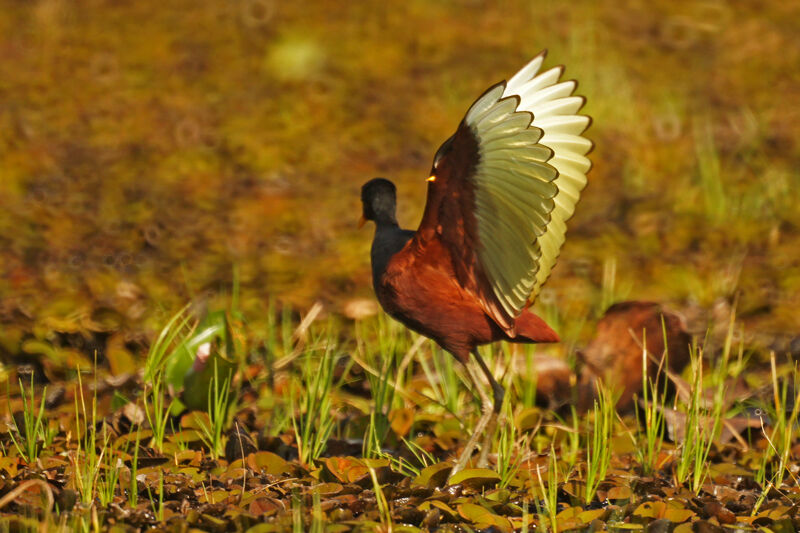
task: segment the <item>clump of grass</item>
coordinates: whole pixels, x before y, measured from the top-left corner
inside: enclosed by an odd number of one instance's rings
[[[39,452],[52,441],[53,433],[48,431],[46,419],[44,415],[45,411],[46,386],[42,392],[38,409],[36,409],[36,402],[33,375],[30,376],[30,386],[27,392],[20,378],[19,383],[20,393],[23,404],[22,416],[23,420],[23,427],[17,426],[17,419],[12,416],[15,431],[9,431],[9,435],[16,449],[25,462],[29,464],[34,463],[38,460]],[[7,398],[11,395],[7,393]]]
[[[97,497],[102,507],[107,507],[114,499],[119,484],[121,467],[124,465],[115,452],[117,451],[112,444],[108,449],[109,453],[104,454],[104,459],[101,466],[104,475],[99,480],[97,490]]]
[[[163,451],[163,446],[166,433],[166,427],[169,420],[169,413],[175,400],[166,401],[166,390],[163,369],[155,373],[151,381],[146,382],[142,397],[144,407],[144,411],[152,432],[152,447],[159,451]]]
[[[642,331],[642,412],[644,419],[644,428],[639,427],[638,436],[636,444],[636,452],[644,475],[650,475],[655,471],[657,459],[662,447],[665,424],[664,416],[667,387],[667,380],[663,378],[663,388],[660,392],[657,385],[662,372],[663,367],[667,365],[668,357],[666,329],[662,316],[662,329],[664,352],[654,377],[650,377],[647,372],[649,355],[646,348],[646,331]],[[634,405],[637,422],[640,418],[639,403],[635,401]]]
[[[611,439],[613,432],[613,424],[615,415],[614,402],[610,393],[601,382],[597,382],[598,397],[593,406],[593,419],[594,423],[592,431],[587,440],[585,486],[585,502],[590,502],[594,497],[600,483],[605,479],[611,456]]]
[[[549,531],[555,532],[558,531],[557,517],[558,507],[558,460],[553,445],[551,444],[549,456],[548,455],[547,480],[546,484],[542,477],[541,468],[537,467],[536,473],[539,487],[543,496],[541,504],[538,498],[534,499],[539,524],[546,528],[549,523]]]
[[[571,405],[570,408],[569,420],[553,412],[553,414],[560,424],[557,425],[558,433],[552,442],[560,442],[560,457],[566,464],[570,470],[574,467],[577,462],[581,446],[581,434],[580,427],[581,419],[578,415],[577,410],[575,405]],[[537,443],[537,452],[542,453],[548,445],[547,441],[543,439],[536,439]]]
[[[159,451],[163,451],[164,438],[170,411],[175,400],[166,401],[166,392],[165,369],[171,348],[181,339],[186,337],[189,326],[190,317],[187,313],[187,305],[171,317],[160,333],[156,340],[151,346],[146,357],[144,368],[144,389],[142,395],[145,415],[152,431],[152,446]]]
[[[232,411],[232,406],[230,400],[231,371],[227,372],[221,379],[216,358],[213,359],[214,373],[208,393],[208,411],[195,417],[199,430],[199,435],[202,441],[208,448],[213,459],[218,459],[224,452],[223,431],[227,424],[229,415]]]
[[[703,457],[703,452],[706,446],[706,441],[710,441],[705,423],[701,425],[701,400],[703,388],[702,383],[702,362],[698,356],[699,351],[696,346],[691,348],[690,359],[692,380],[690,398],[686,411],[685,432],[675,473],[678,483],[684,484],[696,467],[702,469],[703,463],[698,464],[698,459]]]
[[[763,503],[770,489],[774,488],[780,490],[788,473],[796,484],[798,480],[791,469],[791,448],[797,434],[796,420],[800,412],[800,381],[796,364],[791,373],[791,383],[795,396],[790,400],[788,395],[790,380],[786,379],[779,385],[775,353],[771,352],[770,356],[771,372],[773,391],[773,404],[774,412],[771,417],[773,424],[772,431],[768,433],[762,421],[762,431],[768,443],[768,448],[764,453],[755,479],[764,487],[753,510],[754,515]],[[777,459],[777,464],[774,468],[771,479],[767,479],[767,467],[772,459]]]
[[[517,435],[517,430],[510,405],[509,394],[504,397],[503,412],[497,445],[497,469],[501,479],[499,484],[500,488],[504,488],[508,486],[517,474],[523,459],[523,455],[524,451],[529,449],[530,434],[524,435],[519,439]]]
[[[82,503],[89,506],[95,498],[99,474],[102,467],[103,458],[108,451],[109,436],[103,423],[102,442],[98,455],[97,406],[96,365],[95,367],[95,380],[91,404],[91,419],[88,414],[80,369],[77,372],[78,381],[76,393],[74,399],[74,408],[76,427],[78,431],[77,446],[71,458],[74,467],[76,484]],[[84,427],[83,433],[79,430]]]
[[[725,411],[725,383],[729,373],[729,363],[733,342],[735,323],[735,313],[732,311],[722,352],[714,367],[711,377],[711,383],[713,387],[713,395],[710,407],[704,395],[703,358],[703,350],[694,344],[690,349],[691,388],[689,402],[686,408],[685,435],[680,447],[680,456],[677,463],[675,473],[678,483],[683,484],[689,479],[691,488],[695,493],[699,492],[706,478],[709,466],[707,460],[714,443],[720,432]]]
[[[468,389],[463,378],[457,373],[455,362],[453,357],[439,348],[434,342],[430,340],[431,356],[429,360],[423,357],[418,358],[420,365],[430,385],[434,396],[434,400],[448,412],[456,416],[461,410],[462,404],[461,391]]]
[[[334,419],[331,411],[332,407],[331,393],[333,388],[335,358],[334,354],[335,344],[334,340],[329,334],[323,343],[322,354],[318,361],[312,356],[312,350],[306,353],[303,362],[301,373],[301,386],[292,397],[294,415],[292,420],[300,461],[306,465],[313,463],[323,452],[334,426]],[[299,406],[294,406],[295,396],[299,397]]]
[[[686,406],[686,416],[684,437],[680,447],[680,452],[675,471],[676,479],[680,485],[690,480],[691,489],[698,493],[708,472],[707,459],[715,439],[721,428],[724,399],[724,381],[720,380],[716,389],[710,410],[706,405],[703,393],[703,372],[702,349],[694,345],[690,351],[690,361],[692,381],[689,402]],[[720,366],[725,366],[725,354],[723,360]]]
[[[382,447],[391,427],[389,415],[395,396],[395,390],[389,376],[393,375],[392,370],[394,366],[392,360],[385,360],[379,376],[375,376],[368,372],[367,376],[369,381],[373,400],[366,432],[363,442],[363,453],[365,457],[372,458],[381,456]]]
[[[372,395],[369,417],[366,433],[363,440],[363,456],[370,458],[382,456],[382,448],[391,428],[389,414],[394,405],[396,394],[396,387],[402,387],[402,377],[398,373],[397,355],[402,341],[398,330],[388,326],[387,322],[383,315],[378,316],[377,343],[370,342],[371,338],[364,334],[362,330],[363,326],[356,325],[356,337],[359,350],[368,367],[365,371]],[[398,383],[393,382],[392,378],[396,378]]]

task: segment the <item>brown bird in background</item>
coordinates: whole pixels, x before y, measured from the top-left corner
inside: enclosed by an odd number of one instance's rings
[[[559,82],[563,66],[539,72],[546,54],[542,52],[508,81],[494,85],[472,104],[456,131],[437,151],[428,180],[427,203],[417,232],[401,229],[396,220],[396,188],[392,182],[378,177],[362,186],[363,220],[374,220],[376,229],[371,251],[373,283],[377,298],[387,313],[408,327],[432,339],[464,364],[482,401],[483,413],[452,472],[464,469],[480,437],[484,437],[478,464],[484,466],[505,392],[479,354],[477,346],[500,340],[518,343],[556,342],[560,337],[539,317],[527,310],[551,272],[565,238],[566,222],[572,215],[591,165],[587,156],[593,144],[582,136],[591,118],[578,114],[586,99],[574,95],[576,81]],[[470,353],[493,389],[493,402],[480,385],[480,374],[470,362]]]

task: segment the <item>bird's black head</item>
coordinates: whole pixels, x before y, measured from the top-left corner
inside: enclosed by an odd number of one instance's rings
[[[363,210],[363,220],[372,220],[379,224],[386,223],[396,225],[396,186],[390,181],[383,178],[376,178],[369,181],[362,186],[361,195]]]

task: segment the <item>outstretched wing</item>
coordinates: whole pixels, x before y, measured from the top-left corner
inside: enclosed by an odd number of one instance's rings
[[[559,254],[566,232],[566,220],[572,215],[591,164],[586,156],[593,144],[581,135],[590,123],[589,117],[576,114],[585,102],[584,98],[572,95],[577,85],[575,81],[558,82],[564,68],[558,67],[539,73],[545,56],[541,53],[507,82],[493,86],[472,105],[455,134],[440,149],[434,162],[434,179],[429,187],[426,209],[418,233],[421,238],[435,234],[450,253],[459,283],[477,295],[487,313],[509,334],[514,335],[514,320],[546,280]]]

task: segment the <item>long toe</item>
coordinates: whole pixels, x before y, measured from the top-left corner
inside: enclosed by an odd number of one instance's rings
[[[477,468],[488,468],[489,465],[488,458],[491,452],[493,440],[498,421],[498,415],[492,410],[492,415],[486,427],[481,444],[481,448],[479,457],[477,463]]]
[[[492,420],[496,415],[491,408],[491,404],[489,404],[489,409],[485,409],[481,417],[477,423],[470,438],[467,442],[451,474],[454,475],[464,469],[470,461],[472,454],[480,439],[489,433],[487,433],[487,426],[492,425]]]

